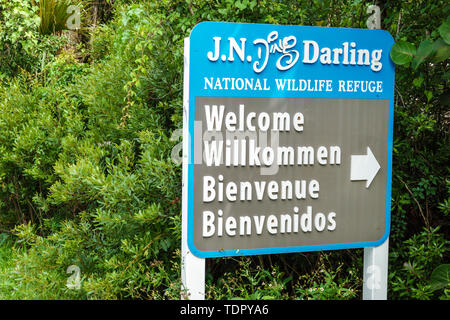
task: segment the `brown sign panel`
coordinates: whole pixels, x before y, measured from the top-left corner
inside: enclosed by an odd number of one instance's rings
[[[195,101],[196,143],[194,189],[199,191],[194,193],[194,244],[199,251],[240,251],[244,249],[308,247],[322,245],[378,241],[383,237],[386,227],[386,175],[389,105],[388,100],[340,99],[197,97]],[[352,166],[361,166],[361,177],[352,179]]]

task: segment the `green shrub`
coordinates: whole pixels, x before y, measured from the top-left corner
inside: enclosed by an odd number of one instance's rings
[[[0,22],[0,43],[5,49],[0,54],[0,114],[0,229],[15,233],[1,246],[0,265],[6,272],[0,273],[0,298],[17,299],[176,299],[180,298],[181,168],[169,158],[176,141],[171,141],[172,132],[182,127],[183,40],[197,23],[204,20],[357,27],[365,27],[366,7],[361,1],[311,1],[305,2],[265,1],[187,1],[182,0],[144,1],[140,4],[123,1],[115,3],[112,21],[93,30],[84,64],[77,56],[76,48],[61,49],[64,37],[41,36],[37,31],[36,8],[26,1],[22,10],[16,10],[20,1],[0,1]],[[398,67],[395,112],[394,166],[391,245],[390,296],[397,299],[448,298],[448,288],[435,289],[433,273],[447,258],[445,235],[447,231],[448,169],[449,147],[444,105],[448,78],[444,72],[444,60],[435,65],[423,63],[413,72],[406,66]],[[207,297],[217,299],[243,298],[252,299],[360,299],[362,284],[362,250],[341,251],[207,260]],[[390,32],[415,43],[421,42],[424,33],[409,26],[408,21],[425,21],[432,28],[437,29],[445,17],[444,1],[426,2],[426,9],[417,10],[415,1],[404,5],[401,18],[408,27],[397,30],[400,9],[396,3],[387,1],[385,23]],[[77,266],[81,271],[80,290],[67,287],[68,266]],[[426,18],[429,11],[437,16],[433,22]],[[430,231],[419,233],[425,225]],[[416,79],[411,86],[411,71]]]
[[[179,293],[179,254],[176,250],[180,241],[180,168],[169,159],[174,142],[170,142],[167,127],[173,127],[170,109],[178,106],[172,104],[173,94],[161,99],[147,96],[162,89],[160,82],[163,72],[149,74],[143,70],[155,65],[154,61],[141,58],[150,52],[151,44],[146,33],[155,29],[144,10],[137,6],[119,14],[119,18],[127,17],[132,20],[118,19],[115,39],[108,51],[113,55],[88,70],[65,51],[45,67],[43,74],[36,78],[27,74],[12,81],[2,89],[0,106],[5,116],[0,119],[1,143],[4,152],[1,157],[4,209],[1,217],[4,224],[19,224],[16,229],[19,243],[29,249],[14,257],[15,269],[8,278],[18,289],[13,298],[167,298]],[[80,267],[82,278],[82,290],[76,291],[66,288],[66,268],[72,264]],[[34,291],[30,289],[39,287],[49,289]]]
[[[425,230],[405,241],[401,249],[390,254],[391,270],[389,274],[391,289],[391,298],[396,299],[436,299],[440,297],[445,299],[449,299],[448,290],[444,292],[445,285],[437,289],[433,288],[432,277],[433,270],[443,262],[448,253],[448,246],[450,242],[445,239],[443,235],[439,233],[439,227],[429,230]]]
[[[33,73],[37,73],[41,71],[48,62],[51,61],[60,49],[68,40],[63,36],[53,36],[55,35],[42,36],[38,30],[40,19],[38,13],[39,7],[31,0],[0,0],[0,81],[15,75],[23,70]]]

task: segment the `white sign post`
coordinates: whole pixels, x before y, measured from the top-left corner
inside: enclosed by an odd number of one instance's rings
[[[389,237],[383,244],[377,247],[370,247],[364,248],[363,294],[363,300],[386,300],[387,298],[388,259],[389,243]],[[367,21],[367,25],[369,29],[381,29],[381,23],[380,8],[375,5],[370,5],[366,12],[372,14]],[[369,179],[367,184],[370,184]]]
[[[387,289],[388,267],[388,256],[389,238],[383,244],[377,247],[372,247],[364,248],[364,262],[363,285],[363,300],[387,300]]]
[[[183,101],[183,151],[182,174],[182,191],[183,195],[182,200],[182,244],[181,253],[182,257],[181,266],[182,293],[181,298],[192,300],[204,300],[205,294],[205,259],[197,257],[189,250],[187,240],[187,191],[188,185],[187,181],[188,169],[188,156],[189,134],[188,130],[189,102],[189,51],[190,45],[189,38],[184,38],[184,78]]]

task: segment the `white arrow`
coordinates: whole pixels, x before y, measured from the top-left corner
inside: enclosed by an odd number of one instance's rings
[[[351,155],[351,178],[350,176],[351,181],[355,181],[366,180],[366,188],[368,188],[379,170],[380,166],[374,155],[369,147],[367,147],[367,155]]]

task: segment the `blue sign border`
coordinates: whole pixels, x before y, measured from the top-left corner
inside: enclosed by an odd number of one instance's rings
[[[373,247],[383,244],[389,236],[390,226],[392,166],[395,68],[390,58],[389,53],[394,41],[389,32],[382,30],[296,26],[241,23],[215,22],[203,22],[196,25],[191,32],[190,39],[188,132],[189,131],[187,206],[188,221],[187,228],[187,240],[189,249],[194,255],[203,258],[302,252]],[[257,76],[250,66],[250,60],[246,66],[244,61],[217,63],[211,71],[202,67],[206,62],[211,63],[206,56],[207,52],[213,49],[212,41],[205,48],[205,39],[210,39],[214,36],[220,35],[224,39],[231,37],[238,39],[244,36],[250,39],[254,39],[255,35],[266,35],[274,29],[285,36],[292,34],[301,35],[302,40],[314,40],[318,42],[325,43],[331,47],[335,44],[342,44],[343,40],[363,43],[363,48],[372,49],[383,49],[382,61],[384,67],[378,72],[374,72],[368,68],[341,65],[333,66],[334,70],[325,70],[329,66],[311,65],[302,65],[300,60],[291,70],[284,71],[283,75],[293,77],[299,74],[308,74],[313,69],[315,74],[326,74],[328,80],[338,74],[340,79],[382,80],[384,85],[383,92],[379,94],[356,93],[322,92],[310,92],[283,94],[273,92],[233,91],[219,96],[244,97],[327,98],[362,99],[389,99],[388,141],[387,150],[386,222],[384,235],[377,241],[367,242],[356,242],[320,245],[231,250],[203,251],[196,249],[193,239],[194,167],[194,132],[195,110],[195,97],[204,96],[218,96],[217,92],[204,90],[198,80],[205,76],[204,72],[208,72],[212,76],[226,72],[226,74],[238,74],[242,77],[264,77],[275,72],[274,62]],[[354,68],[350,74],[345,68]],[[317,68],[322,68],[321,72],[316,72]]]

